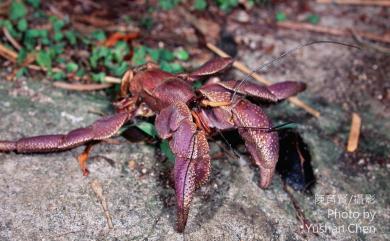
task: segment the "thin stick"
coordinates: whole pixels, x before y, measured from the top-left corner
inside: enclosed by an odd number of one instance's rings
[[[93,91],[100,90],[112,87],[112,84],[108,83],[98,84],[85,84],[71,83],[59,82],[55,82],[54,81],[53,86],[63,89],[79,91]]]
[[[284,22],[279,22],[278,21],[277,26],[290,29],[297,30],[305,30],[315,32],[328,34],[338,36],[352,36],[352,33],[350,29],[341,29],[324,26],[315,25],[307,23],[294,22],[290,21],[282,21]],[[368,39],[381,42],[390,43],[390,34],[385,34],[381,35],[369,32],[360,31],[354,30],[354,33],[359,36]]]
[[[1,44],[0,45],[0,56],[1,56],[6,59],[14,63],[16,63],[17,55],[18,57],[17,53]]]
[[[262,76],[256,73],[252,73],[254,72],[242,63],[236,60],[233,62],[233,66],[242,72],[251,76],[258,81],[266,85],[269,85],[273,83],[268,80],[266,79]],[[320,112],[311,107],[296,97],[292,97],[288,98],[288,102],[289,101],[295,105],[303,109],[314,116],[318,118],[320,116]],[[207,47],[211,50],[217,54],[222,57],[230,57],[229,55],[220,49],[216,46],[210,43],[207,43]]]
[[[348,152],[354,152],[357,148],[358,147],[360,131],[361,127],[361,120],[360,116],[356,113],[353,113],[352,116],[352,120],[351,127],[348,140],[347,149]]]
[[[104,78],[104,82],[108,83],[119,84],[121,83],[121,79],[115,77],[107,76]]]
[[[371,5],[386,6],[390,6],[390,1],[386,0],[317,0],[317,3],[333,4],[341,4],[360,5]]]
[[[105,197],[103,194],[103,189],[101,183],[96,179],[94,179],[90,184],[92,189],[95,193],[100,203],[104,213],[105,218],[106,218],[109,229],[113,229],[113,225],[111,216],[109,212],[107,202]]]
[[[7,28],[3,27],[3,32],[5,36],[8,40],[13,46],[14,47],[18,50],[20,50],[22,48],[19,43],[15,40],[9,32]]]

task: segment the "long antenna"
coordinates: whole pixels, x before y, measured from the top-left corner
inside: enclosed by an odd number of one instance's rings
[[[268,133],[271,132],[278,131],[284,129],[293,129],[297,127],[297,124],[294,122],[287,122],[273,127],[269,127],[265,128],[261,127],[245,126],[237,127],[239,129],[252,129],[258,131],[263,131]]]
[[[305,47],[316,44],[321,44],[325,43],[332,44],[337,44],[349,47],[360,49],[360,47],[351,44],[334,41],[326,40],[321,40],[319,41],[315,41],[302,44],[295,47],[285,52],[278,57],[261,65],[255,69],[249,74],[240,82],[239,83],[235,89],[231,99],[233,101],[237,93],[237,91],[242,84],[250,79],[254,73],[258,72],[266,68],[279,62],[285,57],[293,52]]]

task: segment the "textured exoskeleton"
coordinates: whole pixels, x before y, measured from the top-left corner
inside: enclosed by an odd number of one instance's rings
[[[25,138],[15,141],[0,141],[0,151],[7,152],[28,153],[61,151],[87,144],[87,148],[79,158],[82,170],[87,174],[86,163],[91,143],[109,138],[117,133],[121,126],[137,117],[152,113],[156,115],[155,122],[156,129],[160,138],[168,140],[175,157],[174,175],[177,204],[177,230],[182,233],[186,225],[190,204],[195,190],[206,182],[210,174],[210,158],[207,137],[221,131],[236,129],[244,140],[248,151],[260,169],[260,187],[265,188],[270,184],[278,158],[278,136],[276,132],[268,131],[273,126],[261,107],[255,103],[266,102],[275,103],[294,95],[305,89],[305,84],[298,82],[288,81],[274,84],[268,87],[249,82],[231,81],[210,81],[197,90],[192,89],[192,85],[195,80],[201,80],[218,74],[231,67],[233,60],[229,58],[218,58],[208,62],[198,69],[190,73],[176,75],[165,72],[150,63],[136,70],[129,70],[125,75],[122,82],[121,91],[122,99],[115,103],[117,113],[99,120],[87,127],[74,130],[66,134],[47,135]],[[254,100],[253,104],[249,99]]]

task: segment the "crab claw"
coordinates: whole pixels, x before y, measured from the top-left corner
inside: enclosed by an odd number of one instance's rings
[[[195,190],[205,183],[208,179],[210,171],[210,163],[209,148],[204,131],[196,129],[196,125],[192,120],[191,112],[184,102],[178,102],[162,110],[156,118],[156,129],[161,138],[168,139],[171,149],[175,156],[174,176],[176,197],[177,201],[177,228],[178,232],[183,232],[185,228],[187,221],[190,206]]]
[[[272,179],[278,158],[279,146],[277,133],[267,131],[267,129],[272,127],[270,121],[262,109],[258,106],[253,104],[246,100],[239,100],[233,110],[233,116],[236,127],[237,126],[239,133],[245,142],[246,147],[260,170],[260,187],[264,188],[268,187]]]

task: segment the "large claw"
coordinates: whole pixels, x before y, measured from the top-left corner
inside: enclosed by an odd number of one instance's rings
[[[268,132],[267,129],[271,127],[270,120],[259,106],[253,104],[246,100],[239,100],[233,110],[233,118],[240,134],[244,140],[247,149],[250,153],[256,164],[260,169],[260,187],[264,188],[268,187],[272,179],[278,158],[279,145],[278,140],[278,136],[276,132]]]
[[[210,170],[210,163],[209,148],[204,131],[197,130],[189,110],[185,103],[181,102],[177,103],[166,108],[156,117],[156,128],[161,138],[169,138],[170,147],[176,158],[174,169],[175,188],[177,203],[177,231],[183,232],[187,221],[190,204],[192,200],[194,191],[208,180]]]

